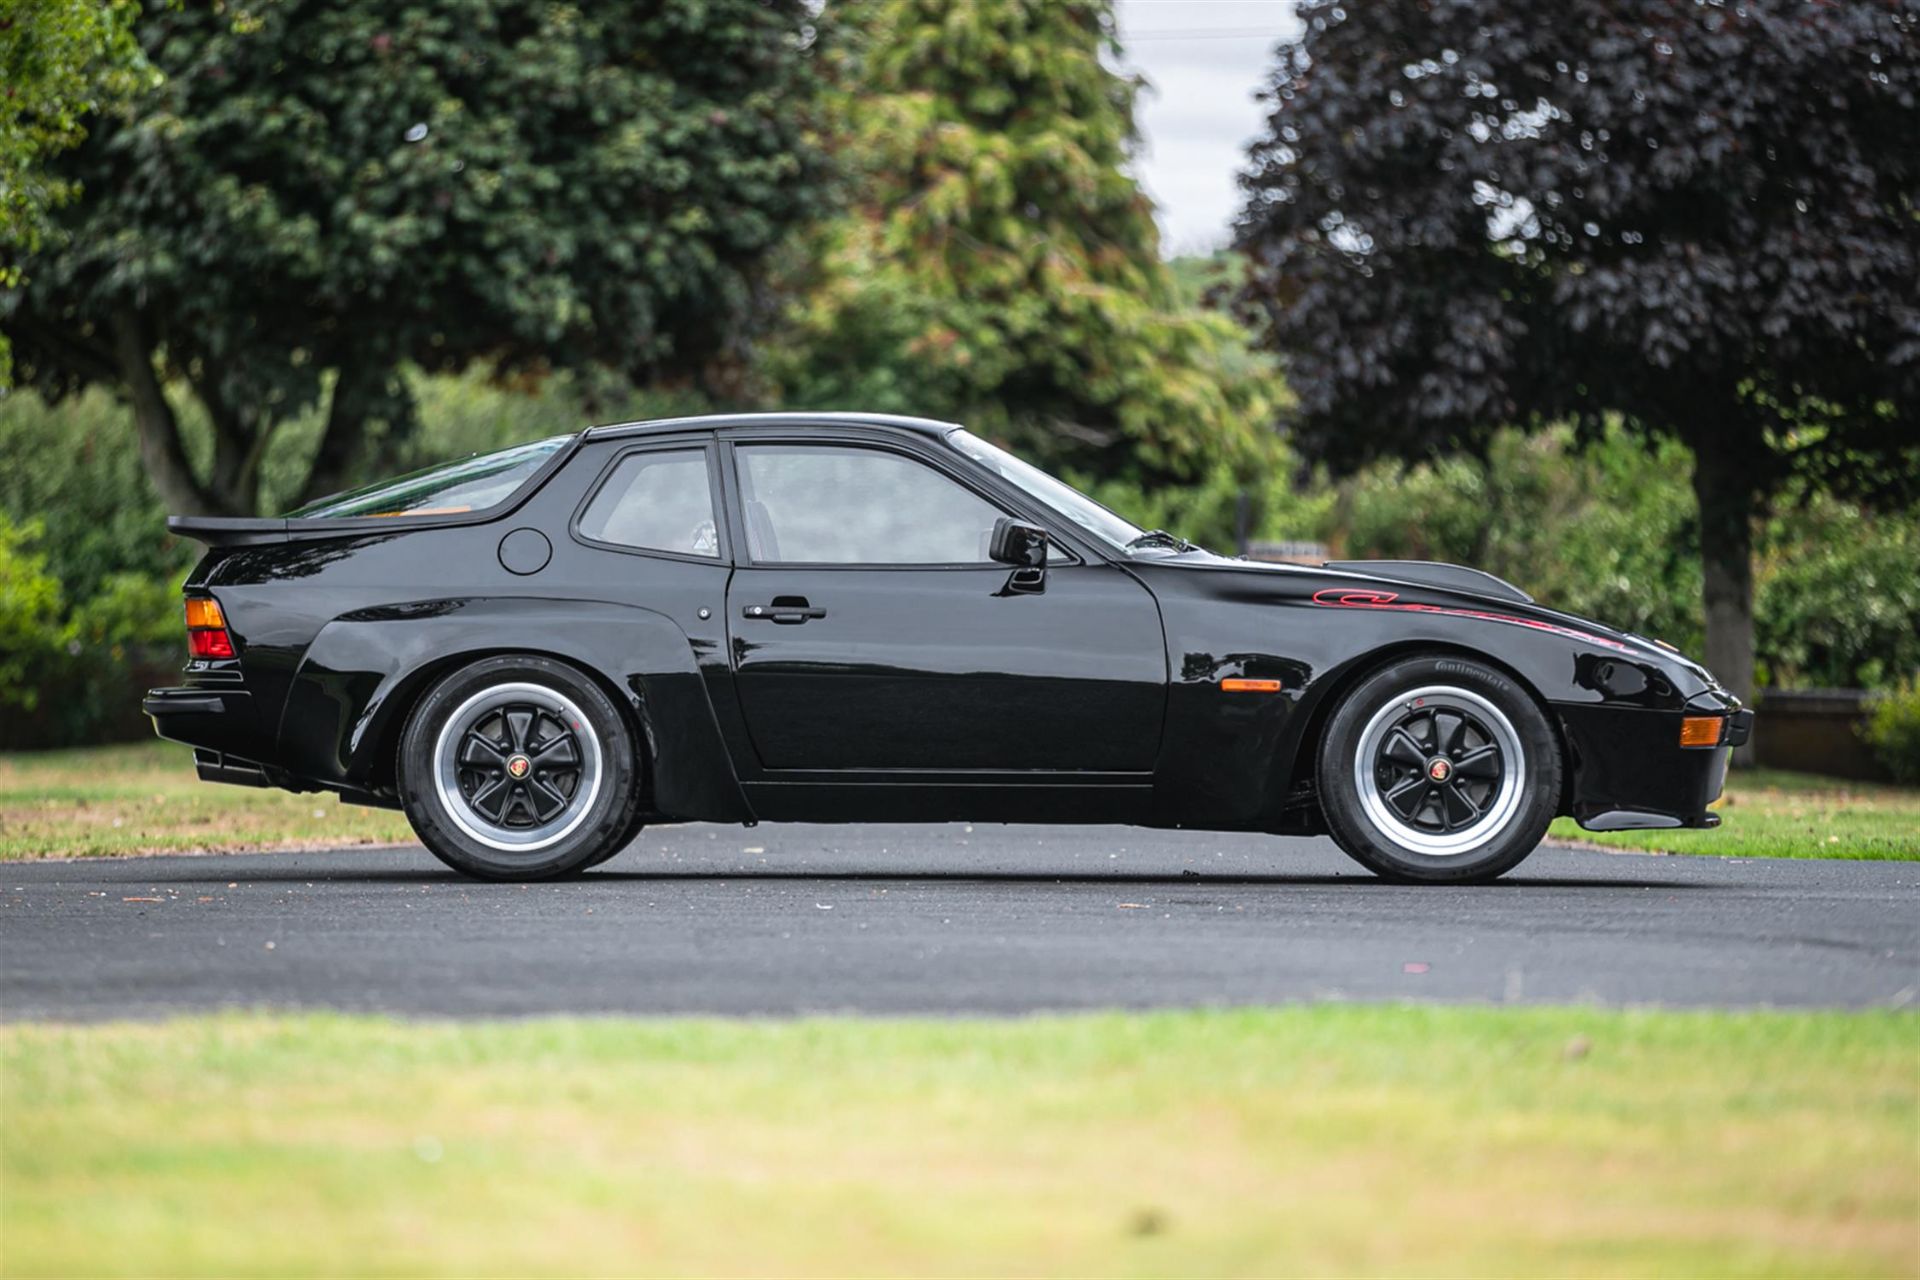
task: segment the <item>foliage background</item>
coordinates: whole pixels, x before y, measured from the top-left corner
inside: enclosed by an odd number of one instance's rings
[[[402,290],[407,334],[369,356],[387,402],[346,458],[321,461],[343,374],[263,332],[234,335],[216,382],[265,386],[247,502],[283,511],[334,469],[343,483],[603,422],[726,408],[814,407],[904,411],[960,420],[1058,471],[1135,520],[1231,552],[1241,538],[1323,540],[1335,555],[1453,559],[1499,573],[1544,601],[1701,651],[1702,568],[1692,452],[1678,439],[1649,439],[1623,418],[1476,426],[1474,450],[1368,463],[1336,480],[1296,454],[1285,427],[1299,415],[1280,360],[1217,304],[1254,278],[1233,255],[1163,262],[1150,205],[1131,174],[1138,82],[1114,70],[1115,28],[1108,0],[845,0],[820,13],[784,0],[668,0],[620,38],[646,44],[654,23],[708,22],[713,32],[679,46],[714,64],[650,69],[621,84],[653,128],[686,128],[658,146],[617,131],[595,134],[641,188],[666,181],[652,164],[712,135],[731,138],[725,173],[685,179],[681,215],[596,200],[586,235],[622,248],[580,280],[533,248],[573,214],[540,106],[592,111],[566,84],[576,61],[602,80],[626,75],[550,5],[487,0],[484,30],[448,25],[446,4],[332,16],[318,28],[348,63],[332,71],[299,59],[294,80],[261,73],[264,52],[303,49],[301,17],[158,8],[140,20],[152,65],[126,35],[135,5],[33,0],[26,13],[57,42],[0,28],[0,52],[22,93],[0,117],[1,188],[40,181],[0,227],[0,329],[55,307],[83,329],[96,296],[128,297],[129,269],[245,328],[245,262],[322,262],[329,279],[364,257],[385,293],[327,311],[326,324],[377,328]],[[0,393],[0,699],[0,746],[68,744],[145,733],[136,695],[182,660],[176,586],[195,549],[172,540],[124,387],[41,366],[42,349],[22,346],[29,389]],[[1920,669],[1920,514],[1848,503],[1801,477],[1753,522],[1757,672],[1761,685],[1890,688]],[[178,337],[145,362],[166,393],[186,470],[209,485],[229,470],[234,434],[209,418],[209,363]],[[653,315],[671,298],[717,298],[691,360],[660,358],[662,336],[617,307],[561,308],[600,327],[585,359],[566,324],[545,331],[522,312],[556,291],[578,299],[610,292]],[[332,114],[370,130],[416,116],[433,124],[420,143],[365,136],[361,170],[307,172],[327,139],[275,144],[307,79]],[[188,201],[148,212],[122,178],[165,166],[165,147],[207,170],[218,219]],[[520,26],[532,33],[513,102],[469,88],[468,53],[496,56]],[[494,283],[522,309],[502,318],[456,314],[434,280],[478,288],[505,245],[517,276]],[[492,157],[539,195],[439,209],[434,183],[473,183]],[[390,210],[400,249],[322,198],[336,187]],[[717,181],[753,190],[741,225],[696,217]],[[728,39],[771,59],[772,88],[729,79]],[[422,273],[406,262],[454,214],[464,229]],[[287,309],[273,325],[300,327],[302,279],[274,279]],[[229,136],[248,139],[246,181],[227,173]],[[389,84],[386,71],[402,44],[415,79]],[[224,294],[193,282],[225,263]],[[277,208],[269,236],[243,214]],[[247,71],[231,92],[205,78]],[[772,119],[790,98],[806,117]]]
[[[1484,459],[1454,457],[1423,464],[1379,463],[1339,482],[1285,465],[1244,481],[1225,467],[1168,485],[1078,476],[1104,500],[1145,525],[1175,528],[1219,550],[1233,551],[1241,493],[1247,494],[1254,538],[1321,540],[1337,555],[1456,559],[1507,577],[1546,603],[1668,640],[1693,653],[1700,644],[1699,561],[1684,447],[1669,443],[1652,452],[1616,431],[1583,450],[1565,427],[1541,434],[1498,433]],[[165,510],[141,471],[128,413],[98,389],[54,407],[19,393],[0,402],[0,702],[21,715],[1,719],[0,745],[63,745],[146,733],[136,705],[140,682],[162,680],[185,659],[176,585],[197,549],[163,535]],[[1920,512],[1875,514],[1815,493],[1783,506],[1760,530],[1756,619],[1762,676],[1775,686],[1885,688],[1920,668]],[[477,371],[460,376],[413,374],[421,425],[395,456],[399,468],[578,429],[586,423],[700,411],[707,402],[688,390],[640,392],[590,372],[504,386]],[[290,423],[264,465],[269,503],[290,501],[301,477],[299,453],[317,440],[321,420],[314,412]],[[203,423],[187,420],[189,448],[205,448]]]

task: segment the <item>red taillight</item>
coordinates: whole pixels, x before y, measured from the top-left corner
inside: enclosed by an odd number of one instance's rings
[[[203,597],[192,597],[185,600],[185,611],[191,656],[197,659],[226,659],[236,656],[230,635],[225,628],[224,615],[216,600]]]
[[[195,629],[188,632],[190,653],[194,658],[209,659],[219,659],[232,658],[235,653],[231,639],[225,629]]]

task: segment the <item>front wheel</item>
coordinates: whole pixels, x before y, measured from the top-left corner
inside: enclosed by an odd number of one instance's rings
[[[1429,882],[1470,882],[1494,879],[1524,860],[1541,841],[1558,805],[1563,767],[1556,735],[1539,705],[1510,678],[1484,664],[1453,658],[1415,657],[1399,660],[1362,680],[1337,706],[1320,746],[1317,774],[1322,806],[1336,844],[1364,866],[1387,878]]]
[[[613,703],[590,678],[564,663],[529,654],[479,660],[445,677],[416,706],[401,737],[399,766],[403,807],[418,836],[431,852],[459,872],[491,880],[537,880],[567,874],[618,852],[638,806],[636,754],[632,738]]]

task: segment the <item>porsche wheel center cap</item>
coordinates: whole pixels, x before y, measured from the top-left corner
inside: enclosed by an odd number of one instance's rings
[[[525,778],[530,771],[531,763],[527,756],[520,754],[515,754],[506,761],[506,769],[509,775],[516,779]]]
[[[1436,757],[1427,764],[1427,775],[1433,782],[1446,782],[1452,774],[1452,765],[1447,759]]]

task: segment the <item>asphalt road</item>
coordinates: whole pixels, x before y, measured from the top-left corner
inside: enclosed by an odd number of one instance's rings
[[[90,1019],[227,1007],[319,1007],[432,1015],[679,1012],[730,1014],[1004,1012],[1346,999],[1750,1006],[1859,1006],[1909,1003],[1920,986],[1920,865],[1634,856],[1544,849],[1500,884],[1471,888],[1393,887],[1368,877],[1325,842],[1110,828],[955,827],[678,827],[649,832],[619,858],[574,882],[522,887],[457,880],[420,848],[18,864],[0,870],[0,1017]]]

